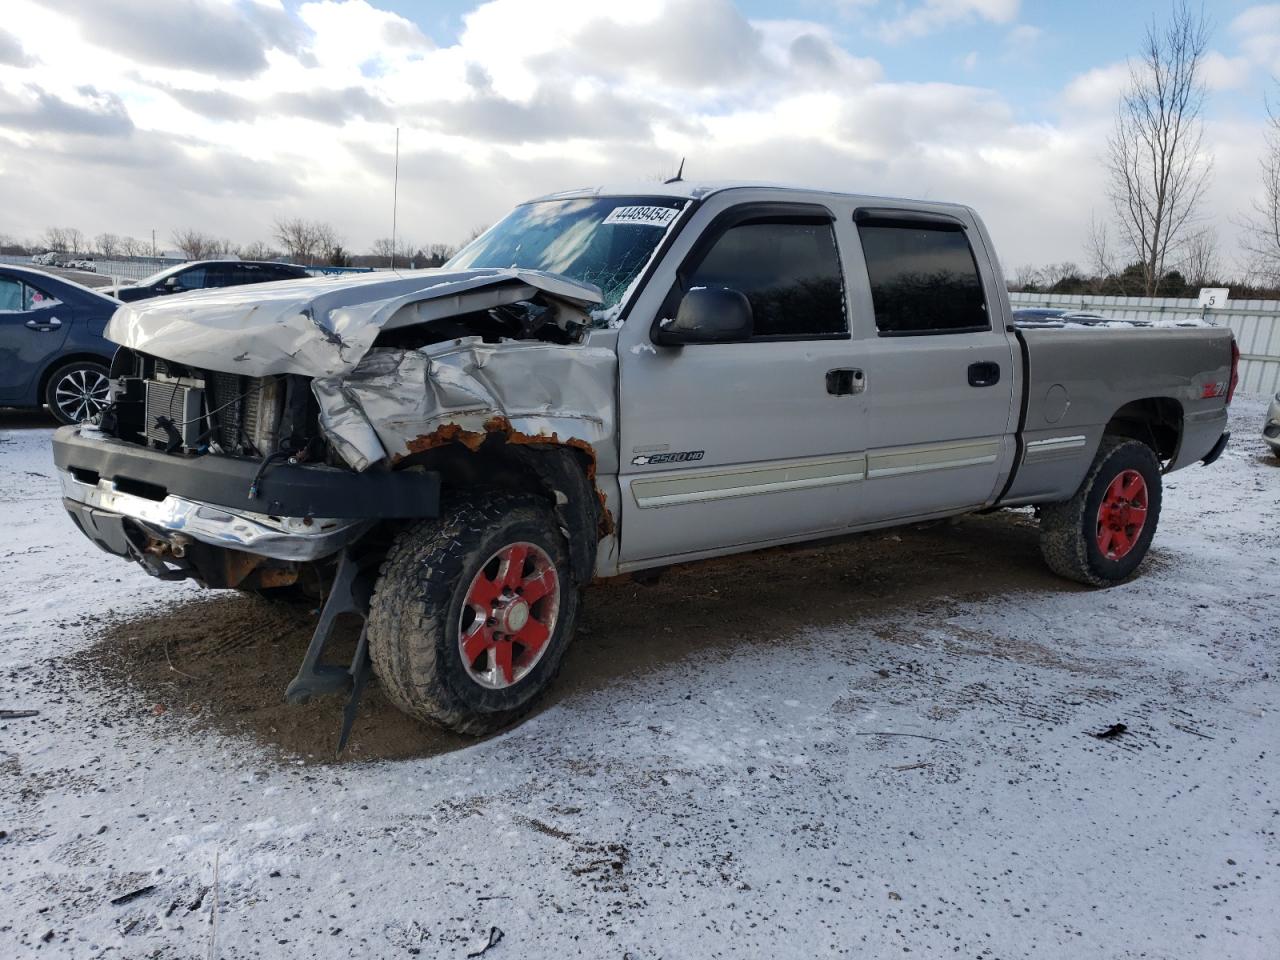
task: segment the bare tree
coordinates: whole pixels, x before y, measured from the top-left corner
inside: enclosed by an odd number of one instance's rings
[[[94,239],[94,245],[98,253],[103,257],[110,258],[117,256],[120,252],[120,239],[115,233],[100,233]]]
[[[335,249],[341,245],[340,239],[332,225],[321,221],[313,221],[300,218],[278,218],[273,225],[273,238],[284,247],[290,259],[299,262],[314,263],[316,256],[331,257]]]
[[[341,239],[332,225],[326,222],[315,221],[311,224],[316,240],[318,255],[327,263],[332,263],[336,259],[341,259],[341,255],[345,254],[342,248]]]
[[[1265,151],[1260,161],[1262,176],[1262,195],[1254,201],[1251,213],[1242,220],[1243,234],[1241,243],[1250,258],[1249,271],[1258,280],[1269,285],[1280,283],[1280,114],[1268,103],[1268,124]]]
[[[131,236],[126,235],[120,238],[120,252],[127,257],[136,257],[146,255],[149,250],[149,245]]]
[[[1095,276],[1105,278],[1116,274],[1119,269],[1116,259],[1116,253],[1111,241],[1110,231],[1106,221],[1098,218],[1095,212],[1091,214],[1089,232],[1086,242],[1086,251],[1089,257],[1090,269]]]
[[[393,239],[389,237],[375,239],[371,249],[371,255],[386,261],[389,267],[398,262],[407,263],[414,257],[415,246],[402,238]]]
[[[1202,10],[1194,14],[1184,0],[1173,8],[1171,21],[1163,27],[1154,21],[1148,26],[1140,61],[1130,64],[1130,81],[1118,107],[1115,129],[1108,141],[1106,159],[1110,178],[1108,193],[1114,209],[1121,240],[1141,267],[1146,296],[1155,296],[1166,267],[1193,225],[1210,176],[1212,161],[1202,153],[1203,61],[1210,30]]]
[[[281,252],[262,241],[255,241],[240,247],[237,252],[242,259],[251,260],[273,260],[283,256]]]
[[[425,260],[432,266],[437,266],[441,265],[450,259],[456,253],[456,249],[451,245],[440,243],[433,243],[425,247],[423,251]]]
[[[1059,263],[1046,265],[1041,272],[1042,281],[1047,289],[1050,290],[1066,279],[1081,277],[1081,271],[1078,265],[1073,262],[1064,261]]]
[[[1039,287],[1044,286],[1043,275],[1040,269],[1029,263],[1016,268],[1012,281],[1013,287],[1017,290],[1029,292],[1035,292]]]
[[[48,249],[59,252],[78,252],[84,250],[87,244],[85,234],[77,228],[67,227],[50,227],[45,230],[44,242]]]
[[[273,229],[273,236],[285,250],[291,260],[311,262],[314,258],[318,242],[311,222],[300,218],[282,218],[275,221]]]
[[[223,255],[230,249],[230,242],[194,229],[174,230],[170,238],[174,246],[189,260],[199,260]]]
[[[1211,285],[1222,277],[1222,263],[1218,251],[1218,238],[1216,230],[1211,227],[1206,227],[1189,236],[1183,247],[1179,268],[1188,287],[1203,287]]]

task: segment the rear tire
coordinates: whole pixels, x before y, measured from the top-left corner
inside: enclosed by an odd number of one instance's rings
[[[440,518],[415,524],[397,536],[384,561],[371,604],[368,626],[369,653],[388,698],[407,714],[463,734],[481,735],[508,725],[527,712],[556,676],[575,627],[580,592],[569,576],[569,548],[550,508],[532,496],[498,495],[491,499],[464,501],[448,509]]]
[[[79,361],[58,368],[50,375],[45,387],[44,400],[55,419],[62,424],[75,424],[90,419],[108,406],[109,370],[105,364],[91,361]]]
[[[1043,506],[1040,519],[1040,545],[1043,558],[1050,569],[1061,576],[1088,585],[1102,587],[1118,583],[1131,576],[1144,559],[1157,528],[1162,498],[1161,465],[1154,451],[1144,443],[1122,437],[1106,436],[1081,486],[1070,500]]]

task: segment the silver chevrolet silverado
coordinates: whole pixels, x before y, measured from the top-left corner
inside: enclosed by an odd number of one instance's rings
[[[161,577],[270,594],[310,591],[325,602],[289,699],[353,690],[349,714],[371,668],[392,700],[412,715],[470,734],[492,730],[518,717],[553,679],[573,633],[583,589],[593,578],[962,513],[1035,505],[1046,564],[1061,576],[1098,587],[1124,580],[1141,564],[1158,526],[1163,474],[1220,456],[1239,355],[1226,329],[1014,328],[1002,273],[983,223],[968,207],[757,185],[677,183],[559,193],[521,205],[438,270],[316,278],[180,295],[120,306],[106,332],[116,344],[110,408],[95,422],[59,429],[53,446],[69,515],[93,542]],[[365,619],[352,663],[325,662],[335,618],[349,612]]]

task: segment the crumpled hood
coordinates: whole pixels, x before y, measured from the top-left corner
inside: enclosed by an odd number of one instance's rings
[[[119,306],[104,331],[106,338],[122,346],[197,367],[257,377],[288,373],[317,377],[348,375],[369,350],[381,329],[411,325],[522,300],[539,293],[584,308],[602,303],[600,289],[556,274],[512,268],[487,268],[461,271],[428,270],[338,275],[216,289],[145,300]]]

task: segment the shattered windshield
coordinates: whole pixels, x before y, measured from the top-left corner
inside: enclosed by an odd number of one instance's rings
[[[466,247],[445,265],[449,268],[513,267],[546,271],[598,286],[604,295],[604,303],[592,313],[598,323],[606,324],[615,318],[630,289],[688,202],[683,199],[664,197],[611,197],[543,201],[522,205]]]

